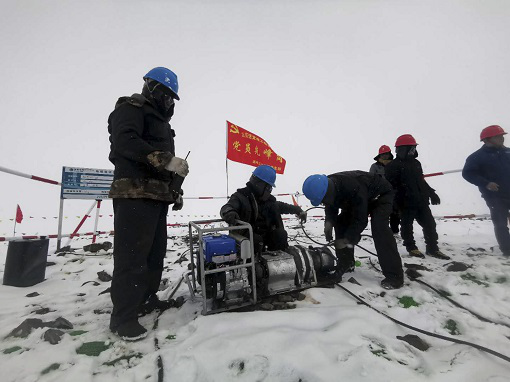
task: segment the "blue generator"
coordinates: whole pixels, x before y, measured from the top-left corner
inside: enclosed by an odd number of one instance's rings
[[[236,245],[236,241],[233,237],[223,234],[218,235],[210,235],[202,237],[203,243],[203,249],[204,257],[206,262],[221,263],[228,262],[236,260],[236,256],[237,250]]]

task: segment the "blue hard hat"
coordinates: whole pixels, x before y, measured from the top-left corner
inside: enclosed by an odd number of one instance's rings
[[[156,67],[149,71],[143,78],[146,79],[152,79],[160,83],[170,89],[175,99],[179,100],[178,91],[179,88],[177,76],[174,72],[164,67]]]
[[[260,165],[254,170],[252,174],[256,177],[267,183],[273,187],[277,187],[275,185],[276,176],[276,172],[274,168],[268,165]]]
[[[328,179],[326,175],[320,174],[315,174],[310,176],[304,181],[303,185],[302,190],[304,194],[311,202],[314,207],[320,205],[323,199],[326,194],[328,187]]]

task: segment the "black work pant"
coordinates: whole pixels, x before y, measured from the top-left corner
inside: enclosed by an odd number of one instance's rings
[[[392,212],[393,206],[393,191],[380,196],[377,200],[369,204],[369,213],[371,217],[371,226],[372,236],[383,275],[387,278],[395,280],[403,281],[403,274],[402,263],[392,231],[389,226],[389,217]],[[352,218],[352,212],[349,210],[342,210],[335,225],[335,229],[336,239],[344,238],[344,234]]]
[[[389,222],[390,226],[391,229],[393,233],[399,233],[400,216],[398,210],[394,209],[390,216]]]
[[[158,290],[162,275],[164,258],[166,253],[167,239],[166,218],[168,210],[168,203],[149,199],[113,199],[114,211],[114,268],[111,286],[111,297],[113,304],[113,309],[111,319],[111,328],[128,321],[137,319],[137,309],[151,294],[155,294]]]
[[[498,243],[501,250],[504,254],[509,256],[510,252],[510,239],[508,223],[509,218],[510,204],[510,199],[494,198],[486,198],[485,200],[487,204],[490,209],[490,213],[491,217],[494,227],[495,235]]]
[[[425,205],[404,208],[400,210],[401,218],[401,235],[404,245],[408,251],[416,250],[417,248],[413,232],[413,223],[415,219],[422,228],[426,245],[426,251],[430,253],[439,250],[438,245],[438,235],[436,229],[436,223],[428,204],[423,204]]]

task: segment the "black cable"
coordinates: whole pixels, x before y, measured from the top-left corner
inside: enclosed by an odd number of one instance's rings
[[[510,325],[502,322],[496,322],[488,319],[474,312],[453,300],[448,297],[444,294],[425,282],[415,278],[414,280],[428,287],[434,291],[443,298],[447,300],[457,307],[463,309],[467,311],[482,321],[493,324],[507,326],[509,329]],[[356,246],[370,254],[374,256],[378,255],[357,244]],[[369,256],[369,261],[372,267],[377,271],[381,273],[383,271],[374,265],[370,257]],[[320,244],[312,239],[306,233],[302,222],[302,229],[307,237],[314,242]],[[365,234],[361,234],[361,237],[368,237],[372,239],[373,237],[370,235]],[[321,207],[314,207],[306,210],[307,211],[316,208],[325,209]]]
[[[429,332],[430,331],[423,330],[407,324],[396,319],[383,312],[382,312],[375,308],[343,286],[338,283],[334,284],[341,288],[356,299],[361,303],[394,322],[402,326],[417,332],[444,340],[449,341],[456,343],[470,346],[498,357],[510,363],[510,358],[507,356],[482,346],[472,343],[441,335]]]
[[[434,291],[443,298],[444,298],[450,302],[457,307],[458,307],[467,311],[480,320],[489,323],[505,326],[509,328],[510,326],[511,325],[501,322],[496,322],[488,319],[474,312],[451,299],[444,293],[443,293],[432,286],[421,280],[417,278],[413,279],[412,280],[420,283],[428,287]]]

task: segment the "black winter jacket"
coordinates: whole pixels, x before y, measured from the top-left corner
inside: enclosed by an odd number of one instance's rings
[[[239,189],[232,195],[227,203],[220,209],[220,214],[223,219],[225,214],[231,211],[237,211],[241,221],[249,222],[253,229],[254,233],[261,235],[265,235],[268,231],[284,227],[281,214],[299,214],[302,210],[300,207],[277,201],[275,197],[271,195],[267,201],[257,201],[253,191],[252,192],[250,183],[247,183],[247,187]]]
[[[333,181],[335,188],[335,193],[334,204],[325,206],[325,219],[331,222],[335,222],[339,213],[339,209],[346,210],[350,210],[353,218],[344,235],[349,242],[355,244],[360,240],[360,235],[367,225],[368,221],[368,217],[371,202],[375,202],[380,196],[393,192],[391,184],[379,175],[357,170],[341,172],[329,175],[328,178]]]
[[[378,161],[376,161],[376,162],[372,164],[369,170],[369,173],[372,174],[377,174],[383,177],[385,177],[385,165]]]
[[[466,161],[462,174],[463,178],[469,182],[477,186],[485,199],[496,197],[509,200],[510,196],[510,149],[506,147],[502,148],[495,148],[484,145],[478,150],[469,156]],[[499,190],[495,192],[486,189],[486,185],[491,182],[496,182],[499,186]]]
[[[110,115],[108,121],[108,130],[111,142],[109,159],[115,165],[114,178],[109,195],[110,198],[146,198],[170,202],[174,202],[177,195],[170,188],[172,173],[164,168],[173,156],[175,152],[174,141],[175,134],[168,123],[168,119],[161,115],[155,107],[143,96],[139,94],[135,94],[130,97],[121,97],[117,102],[114,110]]]
[[[385,177],[392,185],[396,192],[395,199],[395,203],[399,208],[418,207],[428,205],[431,196],[435,190],[430,187],[424,178],[421,164],[417,159],[413,158],[402,159],[396,158],[385,166]]]

